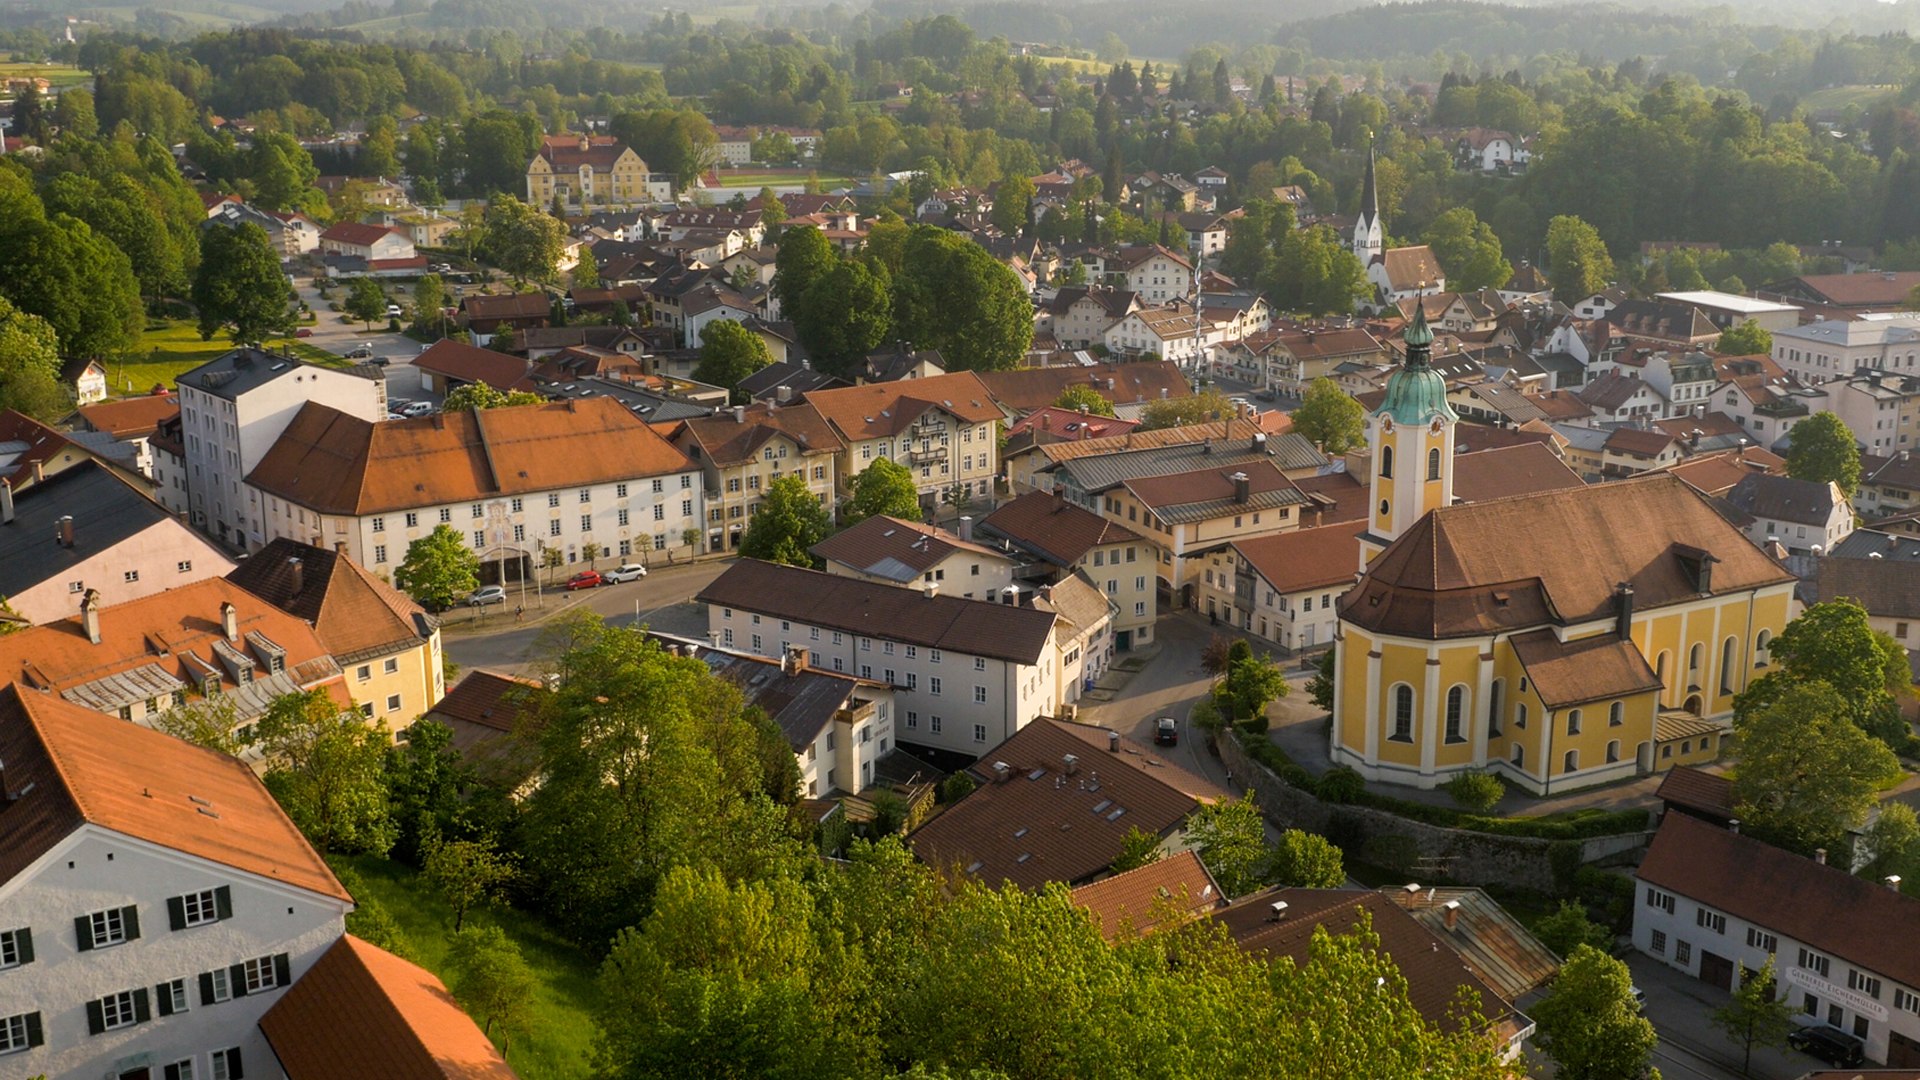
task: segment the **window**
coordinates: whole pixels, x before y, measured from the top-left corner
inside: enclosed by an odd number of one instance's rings
[[[892,656],[896,654],[896,643],[891,641],[886,641],[882,643],[883,655]]]
[[[549,520],[549,530],[548,535],[551,537],[557,537],[561,536],[562,530],[562,523],[557,519]]]
[[[1568,712],[1567,727],[1567,734],[1571,736],[1580,734],[1581,728],[1582,711],[1578,709],[1573,709]]]
[[[1578,763],[1579,759],[1577,750],[1567,750],[1563,758],[1563,773],[1571,773],[1577,771],[1579,767]]]
[[[1391,479],[1393,475],[1393,447],[1384,445],[1381,449],[1381,457],[1379,477]]]
[[[210,1056],[210,1073],[212,1080],[242,1080],[244,1075],[242,1067],[241,1052],[239,1048],[235,1047],[214,1051]]]
[[[1410,686],[1401,683],[1393,689],[1394,707],[1393,731],[1389,738],[1395,741],[1412,742],[1412,726],[1414,703],[1414,695]]]
[[[1767,667],[1770,661],[1770,648],[1772,637],[1771,631],[1763,629],[1756,635],[1755,654],[1755,667]]]
[[[387,697],[385,711],[389,713],[396,712],[400,710],[402,706],[402,696],[398,694],[392,694]]]
[[[370,665],[359,665],[356,670],[356,679],[359,681],[366,681],[370,679],[372,670]]]
[[[80,916],[75,919],[78,948],[83,951],[110,946],[138,939],[140,935],[137,909],[133,906],[125,906]]]
[[[973,665],[975,671],[986,671],[986,660],[982,657],[975,657]]]
[[[652,507],[653,520],[658,521],[664,520],[664,515],[665,507],[661,504],[657,504]]]
[[[405,525],[409,528],[418,526],[418,516],[417,512],[408,512],[404,514],[405,520]]]
[[[484,530],[477,529],[472,532],[473,542],[473,547],[477,550],[483,550],[487,547]]]
[[[88,1002],[86,1006],[90,1034],[97,1035],[109,1031],[130,1027],[150,1019],[150,1000],[147,988],[119,992]]]
[[[1675,910],[1675,898],[1672,894],[1650,887],[1646,891],[1646,906],[1657,908],[1671,915]]]
[[[930,676],[929,683],[929,691],[932,695],[939,696],[942,692],[942,681],[940,676]]]
[[[1620,759],[1621,744],[1619,740],[1610,740],[1607,745],[1606,750],[1606,760],[1608,764],[1617,763]]]
[[[43,1028],[40,1012],[27,1013],[0,1018],[0,1054],[12,1053],[43,1045],[44,1039]]]
[[[1666,935],[1663,931],[1655,930],[1651,932],[1649,946],[1650,951],[1658,955],[1664,955],[1666,951]]]
[[[371,532],[378,533],[384,532],[385,528],[385,518],[382,516],[376,516],[372,518],[371,527]]]
[[[163,1080],[195,1080],[194,1058],[186,1058],[164,1066],[162,1076]]]
[[[191,573],[193,564],[191,560],[182,560],[177,563],[177,572],[182,573]]]
[[[1798,950],[1797,967],[1813,971],[1823,977],[1829,976],[1830,970],[1830,959],[1825,956],[1802,947]]]
[[[930,715],[929,720],[929,729],[931,733],[938,734],[942,731],[942,718],[936,715]]]
[[[624,527],[629,525],[630,519],[629,510],[622,508],[616,512],[618,526]]]
[[[31,930],[26,928],[0,932],[0,969],[17,967],[32,962],[34,958]]]
[[[1895,1009],[1920,1015],[1920,995],[1896,986],[1893,997]]]
[[[450,507],[438,509],[438,519],[439,523],[450,523],[452,519],[452,512]],[[514,509],[517,512],[520,508],[520,500],[516,499]]]
[[[988,699],[986,687],[981,685],[974,685],[974,702],[985,704]]]
[[[231,918],[232,914],[230,891],[228,885],[169,898],[167,902],[170,929],[176,931]]]
[[[158,984],[155,989],[155,1007],[160,1016],[165,1016],[187,1011],[189,1007],[186,979],[177,978],[170,981]]]
[[[1856,969],[1850,968],[1848,976],[1848,987],[1873,998],[1878,999],[1881,991],[1882,983],[1879,978],[1870,976]]]
[[[918,726],[918,716],[917,711],[910,710],[906,712],[906,726],[910,729],[916,729]]]
[[[591,488],[580,488],[578,494],[578,501],[582,504],[588,504],[591,500]]]
[[[1616,701],[1609,706],[1609,727],[1615,727],[1622,726],[1624,722],[1624,702]]]
[[[519,513],[523,512],[524,504],[524,500],[519,497],[515,497],[510,500],[510,511],[513,513]],[[448,512],[442,511],[443,515]]]
[[[1501,701],[1504,689],[1504,679],[1494,679],[1490,685],[1488,703],[1488,732],[1490,737],[1498,737],[1501,733]]]
[[[974,741],[978,743],[985,743],[987,736],[987,727],[983,724],[975,724],[973,727]]]
[[[1516,709],[1515,724],[1516,728],[1523,730],[1527,728],[1527,721],[1528,709],[1526,704],[1523,702],[1516,705]]]
[[[1691,944],[1685,941],[1679,941],[1675,942],[1674,957],[1675,962],[1685,966],[1690,963],[1691,951]]]
[[[1718,934],[1725,934],[1726,920],[1725,915],[1701,906],[1696,913],[1696,921],[1697,925]]]
[[[1449,690],[1446,698],[1445,741],[1451,743],[1463,742],[1462,723],[1465,707],[1465,698],[1466,690],[1464,686],[1457,685]]]
[[[1777,952],[1778,945],[1776,936],[1753,927],[1749,927],[1746,936],[1748,946],[1770,953]]]
[[[1442,458],[1441,451],[1437,448],[1429,450],[1427,461],[1427,481],[1438,481],[1441,477],[1441,468]]]
[[[237,997],[285,986],[290,983],[287,954],[278,954],[248,960],[230,969],[229,975]]]

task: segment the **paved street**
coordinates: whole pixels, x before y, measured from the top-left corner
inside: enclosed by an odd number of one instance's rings
[[[643,620],[656,610],[684,603],[729,566],[724,560],[704,563],[654,566],[645,580],[571,593],[552,590],[542,596],[529,589],[524,602],[524,619],[516,622],[515,607],[523,603],[518,592],[511,592],[507,603],[481,609],[459,608],[443,615],[445,653],[460,667],[523,674],[535,668],[534,644],[552,618],[584,606],[618,625],[631,625],[637,612]],[[556,582],[572,573],[555,571]],[[603,569],[612,567],[614,560],[603,560]]]

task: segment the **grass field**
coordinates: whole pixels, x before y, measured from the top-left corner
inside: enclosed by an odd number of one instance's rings
[[[145,361],[108,364],[109,393],[116,396],[145,394],[157,383],[172,388],[179,375],[231,349],[233,345],[221,334],[209,341],[202,341],[196,329],[189,323],[168,323],[149,327],[142,337],[137,355],[145,354]],[[287,346],[298,357],[315,363],[344,368],[350,366],[344,358],[294,339],[280,339],[266,343],[274,350]]]
[[[23,77],[45,77],[56,87],[81,84],[89,81],[93,77],[82,69],[60,64],[47,64],[19,61],[0,62],[0,80]]]
[[[533,918],[509,911],[481,911],[467,915],[469,924],[497,924],[520,949],[539,981],[531,1003],[529,1031],[509,1043],[508,1062],[522,1077],[561,1080],[588,1077],[594,1025],[591,1014],[596,969],[579,949]],[[389,859],[361,856],[338,860],[361,876],[365,889],[399,924],[411,960],[447,980],[444,968],[452,922],[449,908],[435,893],[421,886],[413,870]]]
[[[1857,104],[1866,109],[1897,92],[1899,87],[1891,86],[1857,85],[1845,85],[1824,88],[1802,96],[1798,103],[1807,110],[1843,110],[1850,104]]]
[[[790,170],[774,171],[748,169],[723,169],[718,171],[721,188],[751,188],[756,190],[761,187],[803,184],[808,178],[808,170]],[[817,176],[823,189],[852,185],[860,182],[855,178],[844,173],[822,172]]]

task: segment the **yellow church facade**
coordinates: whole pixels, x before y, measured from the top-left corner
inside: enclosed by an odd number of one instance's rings
[[[1373,474],[1370,528],[1361,536],[1364,578],[1341,602],[1331,758],[1377,780],[1430,789],[1467,770],[1487,769],[1536,794],[1558,793],[1715,758],[1737,694],[1768,668],[1770,643],[1787,623],[1794,579],[1682,480],[1659,476],[1455,506],[1451,481],[1456,417],[1446,403],[1444,381],[1426,362],[1427,329],[1420,319],[1408,330],[1408,363],[1390,379],[1387,400],[1367,419]]]

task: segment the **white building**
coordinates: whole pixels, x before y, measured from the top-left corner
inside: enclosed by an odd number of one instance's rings
[[[1187,370],[1192,370],[1202,355],[1201,319],[1185,304],[1136,309],[1113,324],[1104,334],[1104,343],[1109,352],[1124,356],[1149,356],[1159,360],[1172,362]]]
[[[348,557],[386,577],[405,559],[410,544],[446,524],[482,557],[482,577],[512,581],[540,566],[544,550],[561,550],[567,565],[588,558],[586,547],[594,544],[596,559],[642,560],[685,547],[685,535],[698,533],[702,510],[700,468],[616,400],[589,398],[371,423],[317,403],[303,409],[245,482],[249,508],[261,514],[266,539],[286,537],[324,548],[345,544]]]
[[[384,375],[378,368],[333,369],[243,346],[179,376],[178,382],[190,523],[223,541],[255,549],[267,540],[266,523],[257,505],[250,505],[242,489],[247,475],[255,468],[302,408],[311,404],[325,406],[371,424],[387,415]]]
[[[771,657],[786,656],[792,647],[806,648],[813,666],[892,685],[897,706],[896,730],[901,741],[976,755],[1001,742],[1036,717],[1054,715],[1060,702],[1055,636],[1057,615],[1049,610],[962,599],[934,588],[910,589],[753,560],[739,560],[694,598],[707,605],[709,634],[719,646]]]
[[[1920,923],[1920,903],[1883,883],[1866,880],[1681,812],[1669,811],[1639,868],[1632,934],[1635,949],[1721,990],[1732,990],[1741,976],[1775,962],[1777,992],[1796,1009],[1800,1023],[1829,1025],[1862,1039],[1870,1061],[1904,1069],[1920,1068],[1920,939],[1910,929]]]
[[[1772,358],[1789,374],[1810,386],[1848,377],[1865,368],[1906,375],[1920,374],[1920,314],[1871,315],[1855,320],[1827,320],[1774,331]]]
[[[972,540],[972,518],[962,518],[960,535],[932,525],[877,514],[843,530],[814,546],[810,551],[824,562],[827,573],[917,589],[929,584],[953,596],[1001,602],[1006,589],[1014,584],[1015,560],[1008,555]]]
[[[352,900],[245,763],[39,693],[0,687],[0,740],[7,800],[0,818],[0,1015],[0,1075],[144,1079],[281,1074],[258,1025],[262,1017],[341,935]]]
[[[1151,304],[1163,304],[1171,300],[1192,296],[1196,271],[1188,259],[1158,244],[1123,248],[1104,257],[1102,268],[1104,273],[1115,279],[1115,284],[1137,294],[1142,301]]]
[[[1790,304],[1763,300],[1737,294],[1709,290],[1664,292],[1656,295],[1656,299],[1691,305],[1705,313],[1710,321],[1724,330],[1749,322],[1756,323],[1771,332],[1791,329],[1799,325],[1800,308]]]

